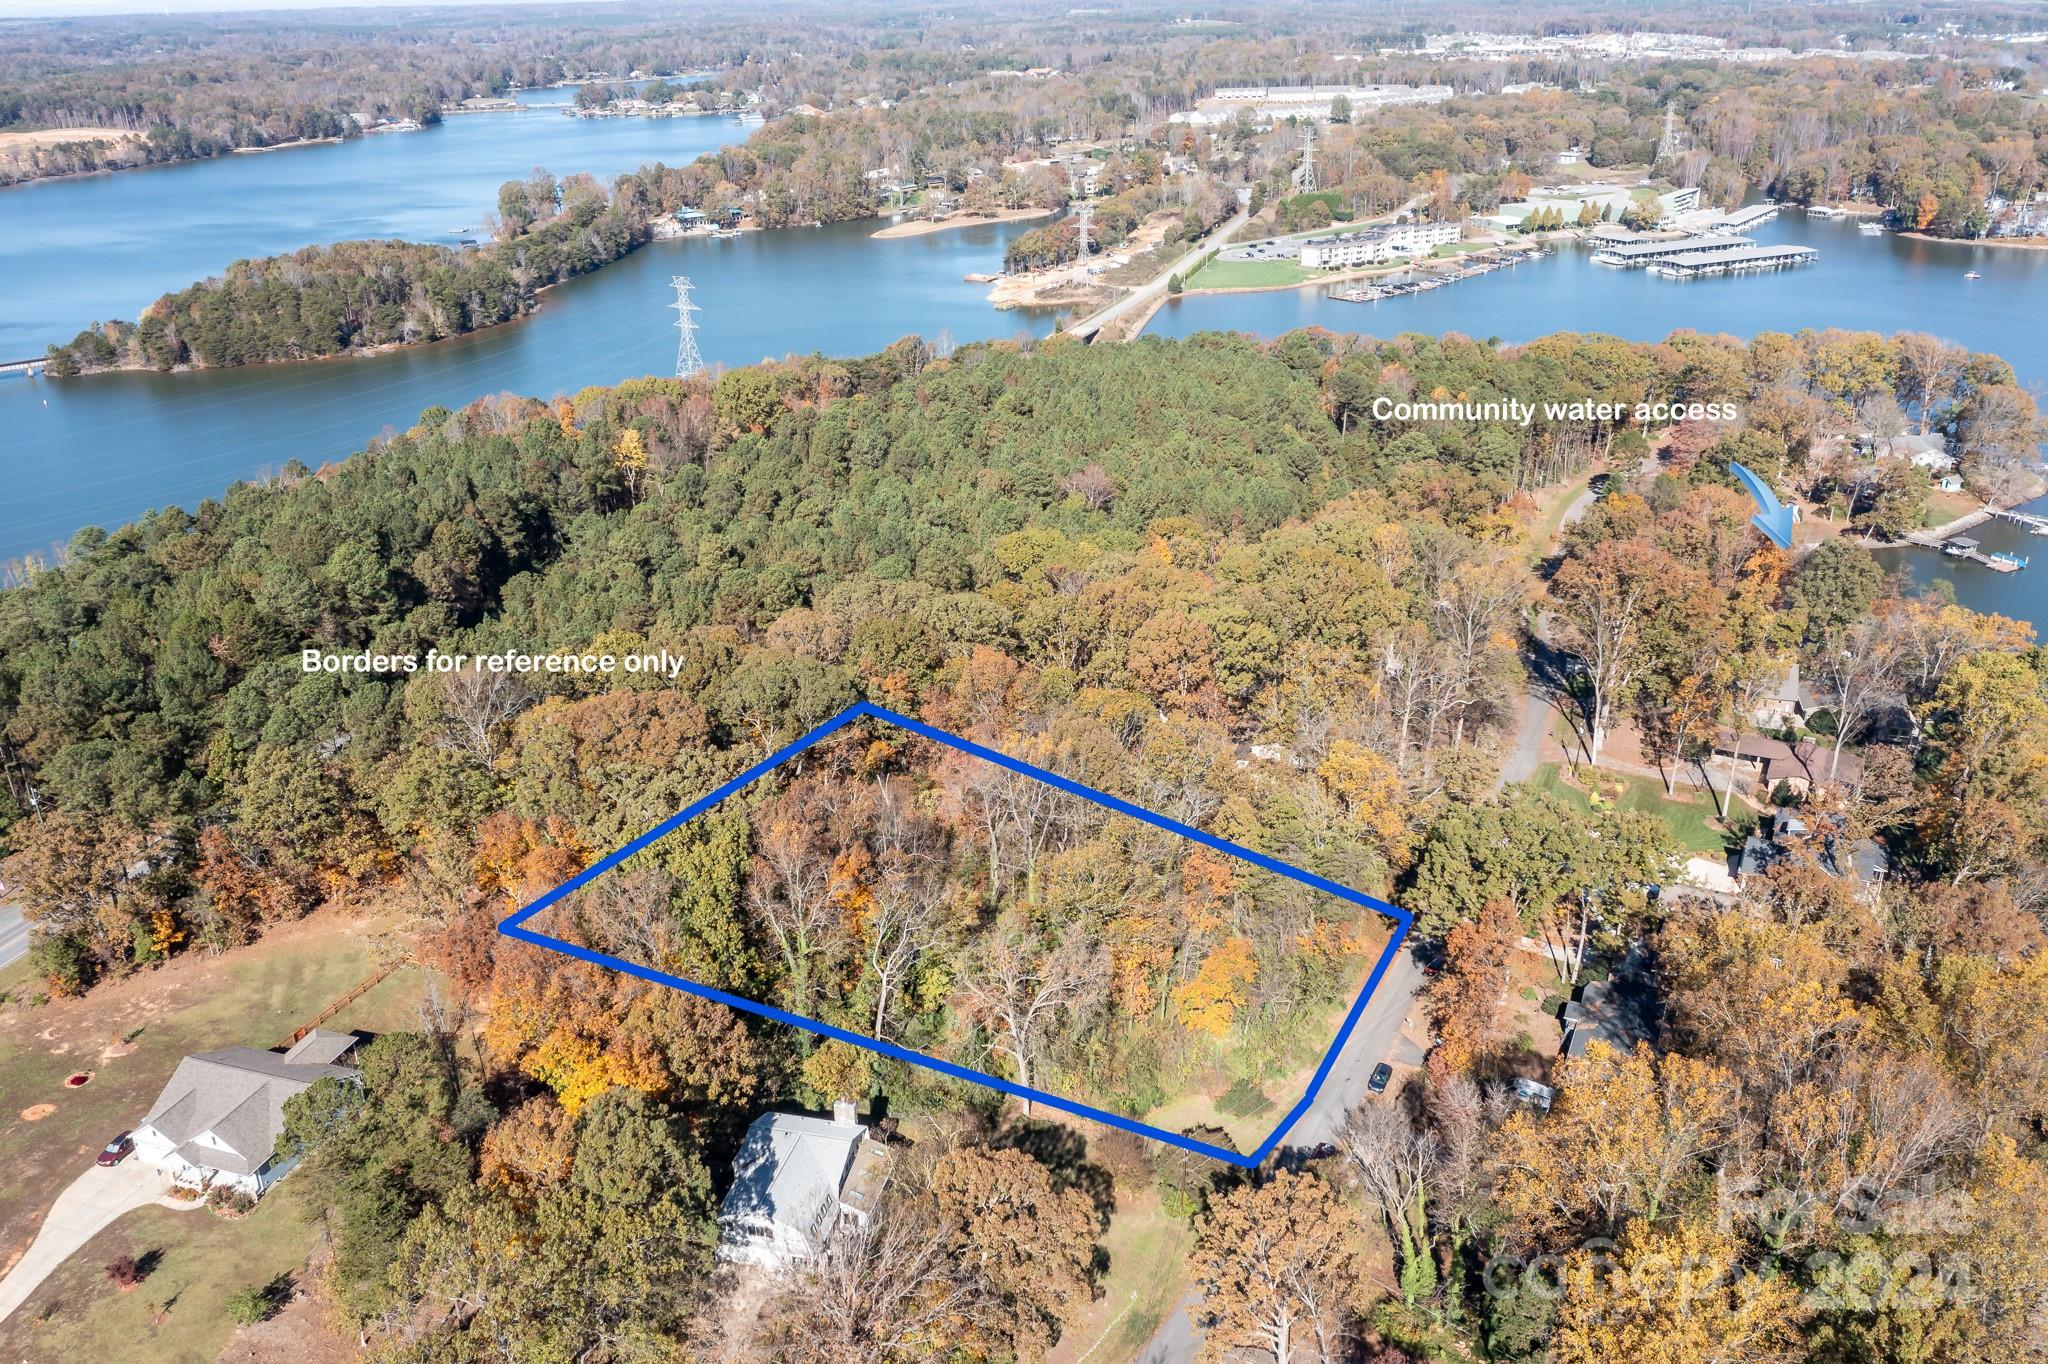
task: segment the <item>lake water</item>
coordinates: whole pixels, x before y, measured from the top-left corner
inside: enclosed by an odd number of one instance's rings
[[[342,240],[395,237],[424,242],[476,237],[484,213],[495,208],[498,185],[541,166],[560,176],[583,170],[605,179],[655,160],[681,165],[708,151],[743,140],[748,130],[735,117],[711,116],[665,119],[580,119],[560,112],[574,92],[555,89],[520,93],[527,112],[452,116],[419,132],[369,135],[343,142],[21,185],[0,191],[0,360],[30,357],[92,322],[118,317],[130,320],[162,294],[218,273],[232,262]]]
[[[674,368],[670,275],[693,278],[705,359],[735,365],[791,353],[866,354],[911,333],[968,340],[1050,331],[1051,314],[995,311],[962,275],[997,269],[1005,242],[1028,225],[989,225],[894,241],[874,241],[868,223],[660,243],[552,292],[535,317],[473,336],[369,359],[169,375],[126,373],[66,381],[0,376],[0,559],[52,547],[84,524],[118,524],[155,505],[187,505],[294,457],[314,465],[355,451],[382,429],[408,426],[420,409],[508,390],[542,397]],[[746,133],[727,118],[580,120],[542,108],[526,113],[451,117],[442,127],[333,145],[0,190],[0,358],[31,354],[97,317],[132,316],[148,301],[244,257],[367,235],[439,240],[473,234],[501,182],[537,166],[612,175],[656,158],[678,164]],[[1577,249],[1422,295],[1365,305],[1330,301],[1318,290],[1177,298],[1150,327],[1167,336],[1232,327],[1271,335],[1307,324],[1377,334],[1454,331],[1515,342],[1564,328],[1652,340],[1683,327],[1741,335],[1814,326],[1928,331],[2008,357],[2029,387],[2048,384],[2048,253],[1860,237],[1851,225],[1788,216],[1753,233],[1763,241],[1806,241],[1822,250],[1818,264],[1783,274],[1684,283],[1595,266]],[[1916,572],[1953,577],[1963,601],[2048,623],[2048,561],[2007,576],[1909,551]],[[526,93],[523,102],[566,102],[566,90]],[[2048,540],[2014,532],[2020,554]]]

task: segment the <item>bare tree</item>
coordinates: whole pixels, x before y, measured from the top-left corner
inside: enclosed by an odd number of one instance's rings
[[[811,967],[813,957],[839,919],[830,894],[832,858],[821,829],[801,811],[779,802],[756,817],[754,870],[747,880],[748,904],[755,919],[769,931],[785,964],[792,1000],[802,1011],[812,994]]]
[[[1380,1210],[1398,1254],[1402,1296],[1411,1302],[1433,1280],[1433,1263],[1428,1231],[1428,1195],[1432,1171],[1440,1158],[1440,1142],[1434,1132],[1416,1129],[1405,1107],[1397,1102],[1368,1101],[1345,1117],[1339,1141]]]
[[[1901,642],[1877,621],[1868,619],[1826,628],[1808,653],[1808,665],[1814,677],[1832,693],[1835,731],[1829,767],[1830,781],[1836,776],[1842,747],[1849,733],[1897,691],[1904,664]]]
[[[1107,963],[1099,944],[1084,934],[1068,934],[1048,953],[1022,934],[1006,933],[994,939],[971,963],[961,985],[969,1015],[1001,1035],[996,1047],[1012,1059],[1019,1085],[1031,1087],[1044,1031],[1064,1014],[1071,1020],[1088,1016],[1099,1006],[1108,977]],[[1032,1102],[1028,1095],[1023,1099],[1026,1118],[1032,1114]]]
[[[930,869],[897,852],[885,852],[881,860],[881,872],[872,888],[873,903],[863,919],[864,965],[875,989],[874,1037],[883,1039],[890,1006],[922,954],[936,946],[941,933],[945,885]]]
[[[534,696],[523,679],[516,674],[489,671],[481,662],[438,676],[438,700],[442,723],[442,746],[470,753],[488,766],[497,756],[499,729],[534,702]]]
[[[868,1225],[848,1227],[835,1237],[821,1257],[783,1276],[763,1313],[766,1358],[789,1364],[893,1364],[930,1357],[934,1342],[949,1338],[974,1308],[977,1289],[961,1273],[932,1219],[913,1203],[886,1199]]]

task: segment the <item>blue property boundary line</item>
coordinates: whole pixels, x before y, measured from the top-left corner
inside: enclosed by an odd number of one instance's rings
[[[825,1036],[904,1062],[1035,1102],[1152,1140],[1249,1169],[1264,1162],[1313,1102],[1412,926],[1412,915],[1389,903],[893,711],[862,701],[853,705],[501,921],[497,930],[507,937],[724,1004],[747,1013]],[[1252,1153],[1239,1154],[1206,1142],[807,1017],[526,928],[525,922],[856,720],[875,719],[983,760],[1303,885],[1320,890],[1391,919],[1396,927],[1299,1101]]]

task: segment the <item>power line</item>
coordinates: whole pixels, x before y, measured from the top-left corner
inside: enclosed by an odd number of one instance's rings
[[[676,294],[673,306],[678,314],[677,326],[679,335],[675,374],[677,378],[687,378],[703,370],[705,366],[697,345],[694,315],[701,310],[691,299],[692,282],[685,276],[674,276],[671,281]]]

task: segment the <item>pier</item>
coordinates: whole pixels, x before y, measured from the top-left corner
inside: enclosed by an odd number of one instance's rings
[[[2042,516],[2010,509],[1995,509],[1988,513],[1993,518],[2006,520],[2025,528],[2035,535],[2048,535],[2048,516]]]
[[[1663,241],[1637,241],[1620,243],[1597,250],[1592,258],[1595,264],[1629,268],[1645,266],[1754,245],[1750,238],[1717,233]]]
[[[1763,246],[1749,244],[1730,246],[1720,252],[1695,254],[1684,258],[1658,261],[1649,267],[1651,273],[1660,277],[1686,279],[1789,268],[1807,264],[1817,259],[1819,253],[1815,248],[1796,245]]]
[[[47,366],[47,357],[33,357],[28,359],[0,362],[0,373],[23,373],[32,375]]]

